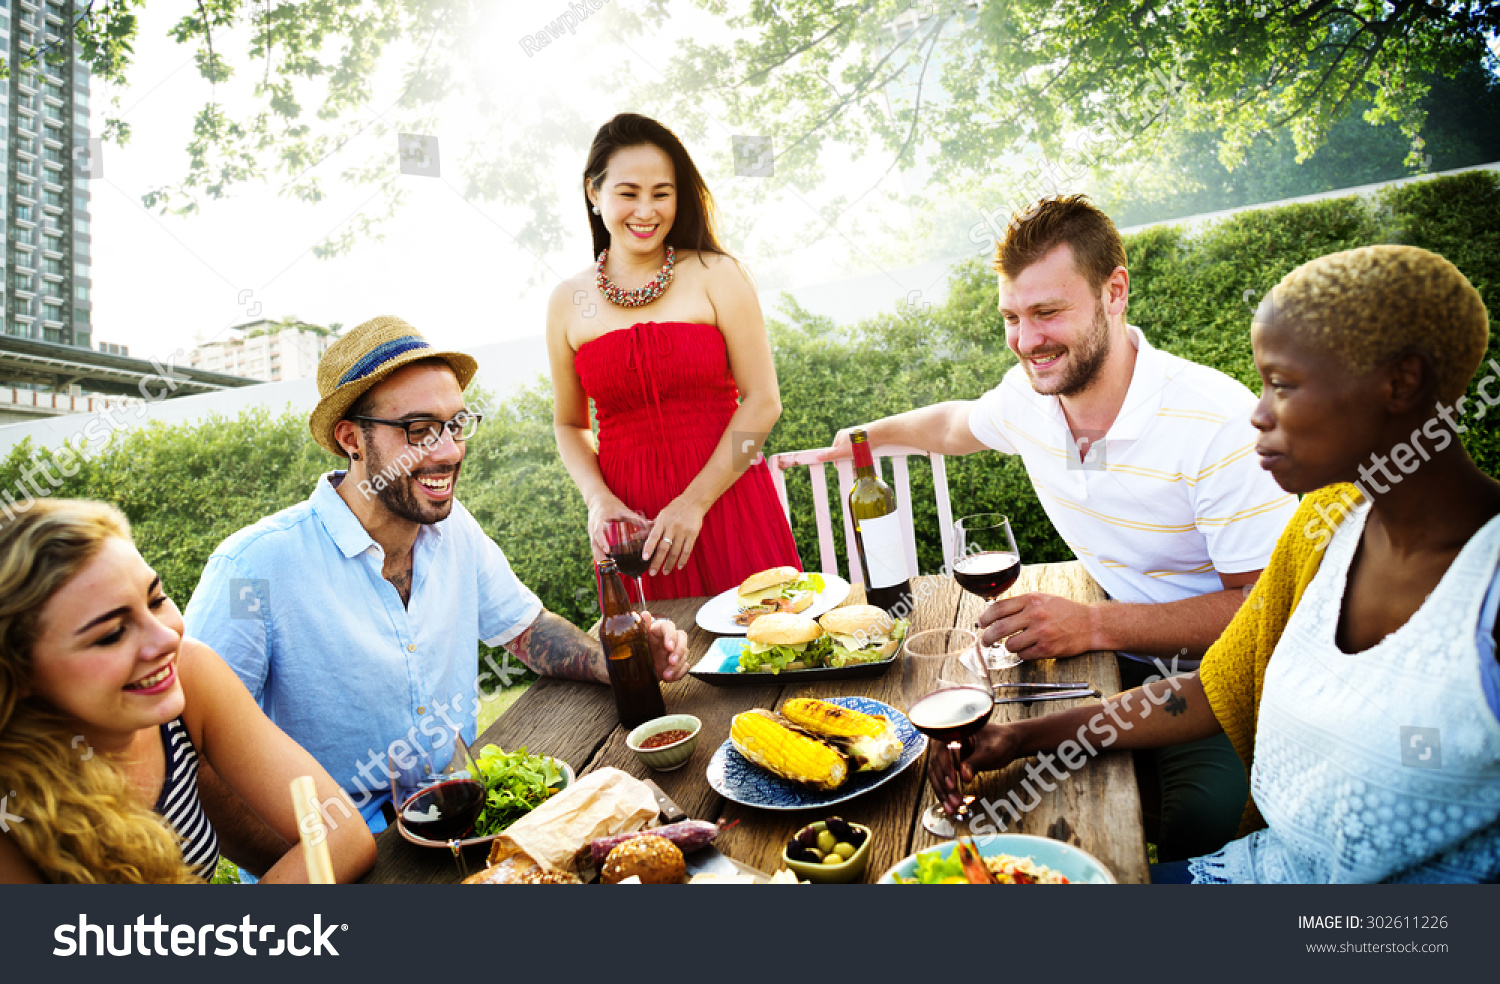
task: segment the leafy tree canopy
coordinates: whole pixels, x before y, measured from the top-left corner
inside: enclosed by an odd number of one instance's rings
[[[1137,135],[1152,127],[1211,133],[1226,167],[1245,162],[1258,136],[1290,132],[1300,161],[1315,152],[1356,107],[1368,122],[1394,125],[1409,144],[1408,164],[1421,162],[1429,82],[1480,62],[1493,74],[1500,3],[1494,0],[1088,0],[694,0],[697,9],[727,29],[680,36],[656,79],[615,78],[643,112],[655,113],[686,134],[702,133],[712,117],[747,132],[771,135],[777,180],[805,187],[821,181],[824,152],[834,146],[881,152],[895,168],[928,167],[940,188],[992,175],[998,160],[1028,150],[1060,161],[1150,154]],[[146,195],[148,205],[185,212],[247,181],[277,180],[284,194],[314,202],[327,195],[316,166],[359,136],[419,133],[443,105],[459,105],[487,123],[461,158],[465,195],[515,204],[525,213],[517,241],[540,252],[560,244],[558,197],[536,182],[558,160],[572,161],[596,124],[555,96],[517,93],[528,77],[521,51],[496,50],[491,26],[504,15],[509,45],[529,26],[513,15],[527,9],[475,0],[196,0],[172,30],[174,39],[196,49],[198,72],[216,88],[196,117],[186,174]],[[143,0],[75,2],[74,40],[96,76],[120,85],[128,81]],[[374,188],[388,210],[368,209],[321,247],[325,254],[352,245],[400,201],[396,140],[388,138],[342,178]],[[673,25],[665,0],[588,2],[594,28],[626,41]],[[400,64],[401,88],[394,96],[378,91],[376,73]],[[495,86],[494,65],[511,65],[513,85]],[[124,141],[129,127],[112,119],[106,135]],[[538,26],[558,27],[551,11],[537,10]],[[224,97],[232,83],[249,89],[246,99]],[[31,59],[62,57],[33,50]]]

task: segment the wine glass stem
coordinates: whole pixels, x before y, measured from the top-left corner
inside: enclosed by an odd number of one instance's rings
[[[949,818],[955,826],[967,823],[969,816],[969,801],[965,795],[962,777],[960,770],[961,763],[960,754],[962,747],[962,742],[950,741],[947,746],[953,768],[960,805],[956,811],[949,811]]]
[[[634,578],[637,588],[637,593],[638,601],[642,610],[645,610],[645,603],[642,577],[638,575]]]

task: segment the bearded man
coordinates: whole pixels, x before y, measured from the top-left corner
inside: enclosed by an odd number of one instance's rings
[[[1146,680],[1152,655],[1173,659],[1178,670],[1192,669],[1233,618],[1266,563],[1297,504],[1259,465],[1250,414],[1257,400],[1243,384],[1216,370],[1155,349],[1125,318],[1130,286],[1123,243],[1112,221],[1082,195],[1042,200],[1013,219],[996,251],[999,305],[1006,327],[1006,344],[1020,362],[979,399],[950,401],[866,423],[870,446],[904,445],[950,456],[990,449],[1020,455],[1041,503],[1062,538],[1111,599],[1090,605],[1035,592],[989,604],[980,619],[985,645],[1000,643],[1022,659],[1060,658],[1097,650],[1120,651],[1122,680],[1128,689]],[[1148,816],[1161,816],[1157,842],[1162,861],[1216,849],[1235,834],[1248,791],[1242,764],[1223,737],[1155,752],[1142,770],[1160,771],[1160,807],[1153,802],[1156,778],[1142,775]],[[841,430],[826,460],[849,455],[848,430]],[[1005,511],[1001,501],[983,507]]]
[[[378,831],[389,788],[388,756],[398,761],[430,752],[444,765],[455,729],[472,742],[485,674],[478,674],[477,641],[503,648],[540,674],[609,682],[599,642],[542,606],[537,596],[515,577],[504,554],[455,497],[468,440],[482,418],[462,397],[478,366],[472,356],[434,350],[414,328],[397,318],[380,317],[359,325],[329,348],[318,365],[319,401],[308,426],[320,446],[350,461],[347,470],[323,474],[310,498],[229,536],[212,554],[184,614],[187,633],[209,644],[234,669],[273,721],[320,761]],[[646,618],[657,674],[664,681],[681,677],[688,642],[670,620]],[[210,805],[222,799],[211,775],[199,783]],[[249,822],[244,838],[253,844],[261,833]]]

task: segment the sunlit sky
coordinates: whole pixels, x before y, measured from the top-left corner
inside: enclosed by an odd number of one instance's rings
[[[222,201],[205,200],[194,216],[161,216],[141,206],[141,194],[183,176],[194,117],[211,92],[193,64],[193,49],[170,40],[166,32],[193,3],[156,0],[144,6],[130,87],[120,92],[120,107],[133,132],[127,147],[105,146],[102,178],[92,181],[94,339],[128,345],[133,356],[164,358],[253,318],[293,316],[316,323],[353,325],[379,314],[400,314],[440,345],[470,347],[542,333],[547,295],[557,278],[588,265],[587,226],[572,211],[564,250],[540,258],[518,247],[508,232],[519,226],[518,214],[503,204],[465,202],[455,160],[466,131],[466,106],[451,107],[434,130],[444,153],[442,177],[399,176],[411,196],[401,212],[383,226],[384,241],[364,243],[339,259],[319,260],[310,249],[364,207],[375,188],[342,185],[338,173],[367,159],[373,137],[361,137],[318,167],[332,196],[314,207],[276,196],[275,185],[243,185]],[[620,67],[650,77],[666,66],[674,46],[671,35],[619,41],[601,14],[531,57],[517,43],[523,30],[538,30],[568,6],[560,0],[537,5],[497,4],[484,48],[493,53],[482,69],[487,83],[519,105],[547,93],[601,123],[617,112],[636,108],[592,87],[583,66]],[[880,271],[850,236],[835,230],[800,250],[751,248],[740,253],[763,287],[800,286]],[[734,208],[736,182],[752,181],[727,168],[732,129],[715,123],[704,147],[689,141],[690,150],[724,209]],[[752,220],[788,230],[809,228],[818,195],[790,195],[783,204],[762,209]],[[868,158],[838,165],[825,186],[846,192],[878,182],[887,162]],[[404,55],[385,62],[377,78],[376,108],[388,106],[400,88]],[[706,40],[717,27],[685,5],[666,30]],[[584,162],[579,159],[537,174],[538,184],[572,189]],[[91,100],[92,128],[98,136],[108,93],[96,84]],[[245,50],[242,38],[216,38],[221,50]],[[217,98],[233,104],[235,86],[221,86]],[[895,172],[883,186],[900,193],[903,177]],[[884,208],[875,194],[860,211]],[[937,258],[913,255],[912,264]]]

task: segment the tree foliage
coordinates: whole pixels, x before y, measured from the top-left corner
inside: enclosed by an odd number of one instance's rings
[[[727,41],[680,38],[657,79],[607,78],[643,111],[658,115],[686,134],[704,134],[711,120],[772,137],[777,181],[808,188],[822,179],[825,152],[833,145],[883,153],[890,171],[922,164],[950,194],[989,178],[1008,155],[1039,152],[1054,160],[1147,159],[1156,151],[1142,133],[1208,133],[1226,166],[1249,160],[1258,137],[1288,132],[1300,161],[1310,156],[1356,108],[1369,123],[1392,123],[1405,138],[1412,167],[1421,162],[1431,80],[1479,63],[1492,73],[1496,58],[1486,47],[1500,27],[1497,0],[959,0],[696,0],[697,8],[727,28]],[[443,108],[461,107],[473,131],[459,152],[443,151],[465,197],[517,206],[517,244],[541,254],[561,245],[559,196],[537,177],[579,160],[595,120],[554,94],[527,91],[526,62],[515,49],[495,51],[497,17],[507,27],[506,48],[531,27],[565,38],[559,11],[538,11],[531,25],[483,0],[197,0],[175,24],[171,37],[194,50],[198,73],[215,87],[195,117],[186,172],[146,193],[147,205],[184,214],[249,182],[272,182],[285,196],[316,203],[330,194],[321,164],[352,144],[363,154],[340,178],[371,190],[370,199],[315,250],[330,256],[371,235],[402,200],[396,134],[426,134]],[[73,37],[96,77],[121,85],[129,81],[143,0],[94,0],[80,9]],[[637,41],[673,24],[672,4],[618,0],[603,6],[588,27]],[[857,199],[858,188],[831,203],[823,218],[834,220]],[[376,75],[399,64],[399,91],[383,92]],[[104,132],[119,141],[130,137],[123,119],[109,118]],[[498,84],[496,66],[513,67]]]
[[[707,92],[722,99],[732,124],[752,124],[776,137],[776,167],[806,180],[817,174],[818,151],[831,142],[861,148],[874,139],[896,167],[910,167],[924,141],[935,148],[927,163],[948,178],[987,174],[1004,155],[1036,146],[1053,159],[1070,153],[1089,162],[1156,125],[1220,133],[1219,156],[1227,165],[1242,161],[1257,136],[1288,127],[1302,159],[1313,153],[1354,106],[1365,103],[1368,121],[1394,123],[1411,143],[1413,164],[1419,162],[1428,74],[1451,75],[1480,58],[1495,63],[1486,46],[1500,27],[1500,3],[1361,0],[1216,0],[1105,2],[1094,0],[929,0],[868,0],[853,3],[795,0],[728,5],[722,0],[697,0],[736,31],[731,43],[684,45],[658,95],[689,115]]]

